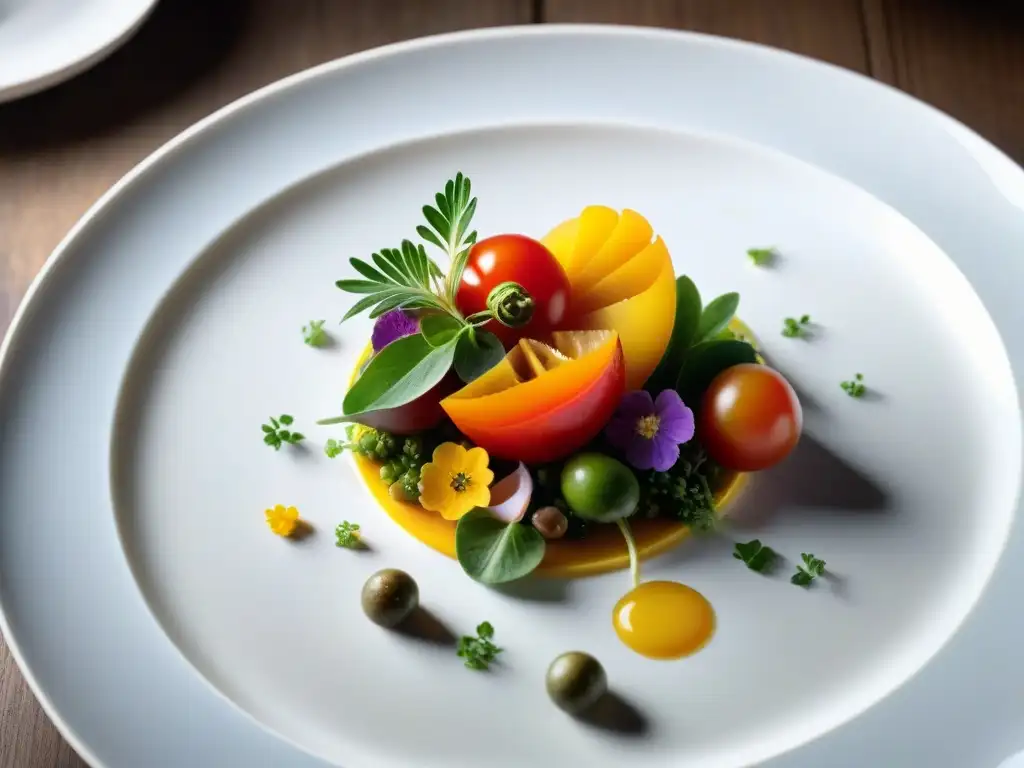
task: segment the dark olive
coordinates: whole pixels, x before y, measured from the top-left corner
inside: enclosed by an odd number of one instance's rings
[[[574,651],[559,655],[549,666],[546,677],[546,685],[549,696],[555,704],[565,711],[574,715],[583,713],[597,702],[607,691],[607,678],[603,667],[595,658],[584,652]]]
[[[377,572],[368,578],[363,587],[361,599],[364,612],[375,623],[381,626],[391,628],[396,626],[409,617],[419,605],[419,594],[418,587],[414,579],[404,571],[396,569],[385,569]]]
[[[532,525],[545,539],[558,539],[565,535],[568,528],[568,518],[555,506],[546,506],[537,510],[532,517]]]
[[[639,484],[634,473],[623,463],[606,455],[595,453],[581,453],[571,458],[564,466],[561,477],[562,495],[574,514],[587,520],[604,523],[610,523],[630,516],[635,512],[640,500]]]

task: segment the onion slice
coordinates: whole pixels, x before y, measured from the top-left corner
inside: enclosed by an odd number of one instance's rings
[[[533,483],[532,476],[524,463],[520,462],[516,470],[491,487],[491,506],[486,508],[489,513],[496,518],[509,523],[516,522],[522,519],[526,511],[533,492]]]

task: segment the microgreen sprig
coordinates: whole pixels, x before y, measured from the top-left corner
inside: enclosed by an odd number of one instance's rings
[[[323,328],[326,320],[313,320],[307,325],[303,325],[302,330],[304,343],[312,347],[322,347],[328,342],[328,334]]]
[[[487,670],[496,657],[503,649],[499,648],[492,642],[494,634],[493,626],[486,621],[476,627],[476,637],[465,635],[459,639],[457,649],[457,656],[464,659],[464,666],[470,669],[482,671]]]
[[[826,561],[816,558],[812,553],[801,553],[802,562],[798,564],[796,572],[791,578],[791,583],[804,587],[808,587],[814,579],[822,575],[825,569]]]
[[[278,451],[285,443],[294,445],[304,440],[305,436],[301,433],[284,428],[293,425],[293,417],[287,414],[282,414],[277,418],[271,417],[268,424],[262,424],[261,427],[264,434],[264,443]]]
[[[335,528],[336,544],[337,547],[353,549],[358,549],[362,547],[362,543],[359,524],[344,521]]]
[[[789,338],[804,338],[808,336],[808,330],[807,326],[811,323],[811,319],[809,315],[805,314],[798,319],[790,317],[785,317],[783,323],[782,336]]]
[[[841,382],[840,386],[850,397],[857,398],[863,397],[866,392],[866,386],[863,382],[863,375],[860,373],[856,373],[853,379]]]

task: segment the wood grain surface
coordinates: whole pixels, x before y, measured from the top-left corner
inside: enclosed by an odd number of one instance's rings
[[[162,143],[207,114],[262,85],[321,62],[392,41],[457,29],[536,22],[596,22],[661,26],[729,36],[784,48],[859,71],[909,92],[952,114],[997,144],[1019,162],[1024,161],[1024,4],[1010,0],[621,0],[185,0],[162,0],[154,14],[128,44],[91,70],[49,91],[0,107],[0,331],[5,329],[22,295],[52,249],[87,208],[116,180]],[[4,646],[0,642],[0,768],[42,768],[84,766],[42,712]]]

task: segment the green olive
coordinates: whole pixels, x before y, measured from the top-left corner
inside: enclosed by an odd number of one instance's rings
[[[374,623],[389,628],[395,627],[406,619],[417,609],[419,602],[419,591],[415,580],[406,572],[396,569],[383,569],[370,576],[363,586],[361,598],[363,610]]]
[[[598,660],[585,652],[573,651],[558,656],[549,666],[546,677],[547,692],[554,703],[563,710],[574,715],[582,713],[594,705],[607,691],[607,677],[604,669]]]
[[[628,517],[634,513],[640,501],[639,484],[635,475],[626,465],[606,455],[595,453],[583,453],[573,457],[564,466],[561,477],[562,495],[572,511],[579,517],[598,522],[609,523]]]

